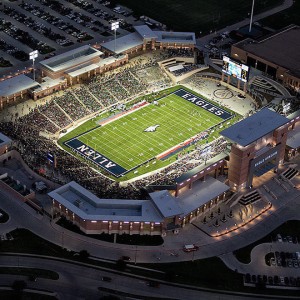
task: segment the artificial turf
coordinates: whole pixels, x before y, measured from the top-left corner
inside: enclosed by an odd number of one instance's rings
[[[74,139],[96,152],[88,158],[93,161],[93,156],[100,154],[112,162],[117,164],[128,171],[155,158],[162,153],[174,147],[179,146],[186,141],[198,134],[202,133],[224,121],[221,117],[179,96],[174,92],[159,99],[155,105],[153,102],[131,112],[125,114],[108,123],[90,130],[83,131],[81,134],[65,142],[71,149]],[[146,130],[152,126],[155,126],[153,133]],[[193,96],[191,92],[188,93]]]

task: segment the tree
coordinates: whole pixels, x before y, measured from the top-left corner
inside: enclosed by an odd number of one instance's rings
[[[123,271],[125,270],[126,266],[126,261],[125,261],[122,259],[118,259],[116,262],[116,266],[118,270]]]
[[[26,282],[23,280],[15,280],[12,285],[13,290],[18,291],[16,292],[20,292],[24,290],[27,286]]]
[[[90,253],[86,250],[81,250],[79,253],[79,257],[82,259],[87,259],[90,255]]]

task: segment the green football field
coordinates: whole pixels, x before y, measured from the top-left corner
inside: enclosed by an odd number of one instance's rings
[[[150,104],[125,115],[118,119],[114,120],[109,123],[94,129],[66,142],[67,146],[78,150],[78,145],[84,145],[89,148],[79,148],[85,150],[85,156],[91,149],[109,161],[115,163],[128,171],[177,145],[217,124],[225,120],[220,117],[198,106],[177,95],[172,93],[159,100],[157,105]],[[93,155],[88,155],[89,159],[93,160]],[[151,128],[155,131],[144,131]],[[106,162],[98,166],[104,166]],[[75,139],[77,144],[73,145]]]

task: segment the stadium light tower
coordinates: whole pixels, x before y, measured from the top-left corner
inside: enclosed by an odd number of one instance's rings
[[[112,23],[111,24],[111,30],[114,30],[114,52],[116,52],[116,32],[119,27],[119,22],[114,22]]]
[[[35,80],[35,71],[34,64],[35,60],[38,56],[38,50],[36,50],[34,51],[29,53],[29,59],[33,61],[33,80]]]
[[[253,16],[254,8],[255,0],[253,0],[252,3],[251,14],[250,19],[249,32],[251,32],[252,28]]]

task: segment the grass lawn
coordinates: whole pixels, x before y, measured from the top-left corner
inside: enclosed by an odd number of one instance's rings
[[[29,276],[27,277],[33,276],[38,278],[42,278],[54,280],[58,280],[59,278],[59,274],[55,272],[49,270],[32,268],[12,267],[0,267],[0,274],[20,275],[25,276]]]
[[[139,266],[150,268],[150,270],[132,268],[129,263],[125,266],[125,270],[133,275],[137,275],[159,280],[165,280],[172,283],[176,283],[193,285],[199,287],[211,288],[216,290],[221,289],[238,291],[248,293],[246,292],[288,295],[297,295],[298,291],[276,290],[268,290],[264,289],[243,287],[242,280],[243,276],[227,268],[223,262],[217,257],[186,262],[159,264],[139,264]],[[5,241],[0,243],[0,252],[15,252],[17,248],[19,253],[29,253],[41,255],[47,255],[55,257],[61,257],[72,260],[75,262],[81,262],[88,263],[92,265],[111,269],[113,273],[121,271],[119,267],[114,261],[95,261],[89,258],[80,259],[79,256],[74,257],[74,252],[63,249],[37,236],[25,229],[17,229],[11,232],[14,240],[10,241]],[[47,270],[30,269],[39,277],[47,276]],[[25,272],[20,268],[13,270],[1,270],[6,274],[13,272]],[[50,297],[48,298],[21,298],[24,299],[55,299]],[[0,292],[0,299],[1,298],[4,292]],[[57,279],[53,273],[52,279]],[[6,297],[2,299],[16,299]],[[289,227],[294,226],[290,222]]]
[[[212,30],[219,29],[235,23],[246,18],[251,11],[252,1],[246,0],[225,0],[221,1],[217,0],[212,0],[208,1],[202,0],[142,0],[138,1],[134,0],[112,0],[112,4],[121,4],[130,8],[134,11],[134,15],[139,16],[145,15],[156,20],[157,21],[167,25],[171,29],[179,31],[192,31],[199,35],[199,32],[206,33]],[[264,0],[264,1],[255,1],[255,14],[281,4],[283,0]]]
[[[26,300],[56,300],[59,298],[52,296],[36,293],[26,292],[22,291],[22,293],[17,293],[14,291],[9,291],[2,290],[4,291],[0,291],[0,295],[1,299],[10,300],[15,300],[19,299]]]
[[[178,86],[172,93],[160,98],[157,105],[152,103],[145,106],[101,126],[98,126],[99,118],[91,120],[85,123],[60,140],[59,143],[66,145],[69,149],[74,149],[91,162],[95,163],[117,177],[128,172],[140,165],[144,164],[153,159],[158,155],[200,133],[205,132],[210,128],[224,122],[231,116],[231,112],[226,111],[216,105],[186,89],[182,90]],[[201,100],[215,107],[215,111],[210,111],[205,108],[196,104],[198,100]],[[202,98],[192,102],[182,97],[185,93],[189,93],[190,97],[197,97]],[[223,115],[218,114],[219,110],[223,110]],[[147,131],[149,128],[155,129],[151,132]]]
[[[23,229],[16,229],[10,232],[14,240],[9,240],[1,241],[0,246],[0,252],[16,252],[23,253],[28,253],[40,255],[61,256],[61,251],[62,253],[61,247],[48,242],[45,240],[33,234],[29,230]]]
[[[147,264],[143,265],[143,266],[166,272],[166,278],[173,282],[218,289],[234,290],[242,286],[242,275],[235,272],[227,268],[223,262],[218,257],[214,257],[205,259],[186,262],[173,263],[163,264],[157,264],[155,265],[151,264]]]

